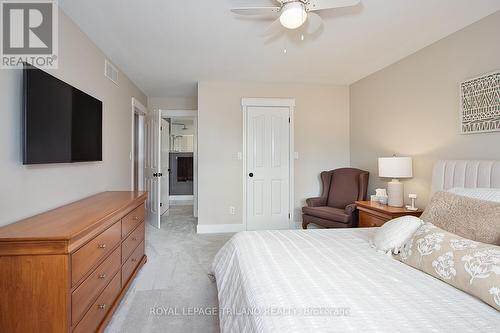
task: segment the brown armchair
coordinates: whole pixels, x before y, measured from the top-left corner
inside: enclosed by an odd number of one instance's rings
[[[343,168],[330,171],[325,171],[321,173],[322,187],[323,185],[321,197],[306,199],[307,207],[302,207],[303,217],[303,221],[302,225],[303,229],[307,229],[308,224],[312,223],[327,228],[339,228],[356,227],[358,224],[358,214],[354,201],[361,200],[366,200],[369,172],[352,168]]]

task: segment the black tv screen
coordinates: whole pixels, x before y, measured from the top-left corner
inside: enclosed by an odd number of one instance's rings
[[[23,164],[70,163],[77,162],[102,161],[102,102],[41,70],[25,63],[23,73],[24,100],[23,113]]]

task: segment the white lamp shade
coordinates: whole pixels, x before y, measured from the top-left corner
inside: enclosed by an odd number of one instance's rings
[[[379,173],[379,177],[390,178],[395,178],[393,179],[402,178],[409,178],[413,177],[412,162],[412,157],[388,157],[384,158],[378,158]]]

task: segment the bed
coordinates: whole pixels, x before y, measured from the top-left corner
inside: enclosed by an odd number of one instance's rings
[[[382,332],[497,332],[500,325],[500,312],[478,299],[424,273],[373,249],[368,242],[375,228],[367,229],[326,229],[242,232],[235,235],[217,254],[212,267],[218,290],[220,327],[222,332],[347,332],[359,331]],[[500,164],[486,161],[441,161],[434,168],[432,191],[436,191],[458,186],[467,187],[500,187]]]

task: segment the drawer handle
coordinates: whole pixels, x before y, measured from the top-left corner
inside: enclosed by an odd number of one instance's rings
[[[100,279],[105,279],[106,278],[106,274],[101,274],[97,277]]]
[[[138,260],[136,258],[132,258],[131,260],[132,262],[136,262]]]
[[[131,239],[132,241],[136,241],[138,239],[136,237],[132,237]]]
[[[104,304],[99,304],[98,307],[101,311],[102,310],[106,309],[106,306],[108,305]]]
[[[106,244],[100,244],[99,243],[98,248],[103,249],[107,248],[106,247]]]

